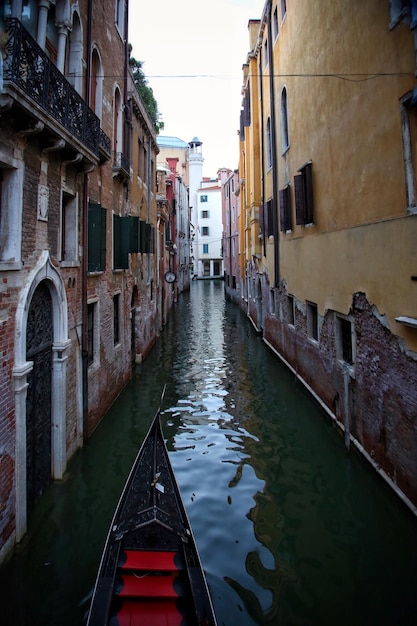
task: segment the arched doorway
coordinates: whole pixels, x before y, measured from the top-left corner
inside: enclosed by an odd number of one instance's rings
[[[49,252],[41,253],[38,263],[29,276],[25,286],[20,295],[16,312],[14,381],[16,428],[16,540],[20,540],[26,532],[28,507],[31,507],[51,480],[62,478],[66,467],[67,452],[66,439],[66,407],[67,397],[66,370],[71,342],[68,337],[67,302],[65,288],[59,273],[50,261]]]
[[[33,361],[33,368],[27,378],[28,384],[26,402],[26,466],[27,506],[29,511],[51,481],[51,383],[53,332],[52,299],[47,283],[43,281],[38,286],[33,295],[28,313],[26,343],[27,353],[27,361]]]

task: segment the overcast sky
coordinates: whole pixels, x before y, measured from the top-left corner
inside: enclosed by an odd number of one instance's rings
[[[184,0],[131,0],[129,4],[129,40],[133,47],[132,54],[134,58],[144,62],[143,68],[149,84],[153,90],[165,127],[160,134],[174,136],[188,142],[196,136],[201,140],[204,160],[203,171],[204,176],[216,176],[219,167],[237,168],[238,164],[239,143],[237,135],[241,105],[242,67],[246,60],[249,47],[248,20],[261,18],[265,0]]]

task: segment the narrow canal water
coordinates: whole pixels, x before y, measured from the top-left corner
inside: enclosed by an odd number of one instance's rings
[[[7,626],[78,626],[83,622],[108,526],[126,477],[159,402],[164,383],[168,386],[162,406],[162,421],[170,456],[185,502],[209,582],[219,625],[230,626],[274,625],[279,626],[409,626],[417,624],[417,521],[356,453],[346,454],[341,436],[302,387],[255,334],[241,310],[224,300],[222,282],[200,281],[192,284],[191,293],[183,296],[147,361],[136,369],[132,380],[86,446],[76,454],[63,481],[55,484],[43,495],[31,519],[28,533],[13,558],[0,569],[1,623]]]

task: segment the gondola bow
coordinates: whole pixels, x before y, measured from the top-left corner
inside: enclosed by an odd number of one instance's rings
[[[87,626],[216,626],[216,620],[204,572],[186,512],[169,458],[162,431],[158,409],[129,475],[115,512],[107,538],[100,564],[87,621]]]

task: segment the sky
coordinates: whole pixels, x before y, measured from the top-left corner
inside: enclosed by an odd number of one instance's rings
[[[249,48],[248,20],[261,18],[265,0],[154,0],[129,0],[129,41],[132,46],[132,56],[143,63],[143,69],[158,105],[165,127],[159,134],[166,136],[174,136],[188,143],[196,136],[202,142],[203,176],[215,177],[219,168],[226,167],[233,169],[238,167],[239,151],[238,129],[242,101],[241,90],[243,81],[242,66],[246,61]]]

